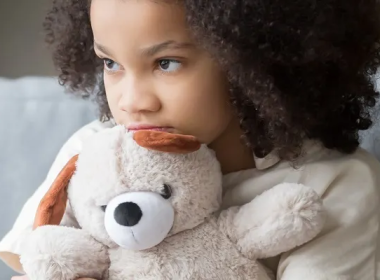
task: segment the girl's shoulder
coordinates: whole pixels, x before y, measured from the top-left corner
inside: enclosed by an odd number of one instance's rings
[[[304,168],[305,171],[312,172],[316,174],[323,175],[323,173],[331,173],[340,177],[351,177],[356,179],[352,183],[359,179],[365,180],[363,182],[370,180],[375,180],[376,183],[380,183],[380,162],[376,157],[366,150],[361,147],[357,148],[357,150],[349,154],[345,154],[338,151],[326,149],[319,144],[311,142],[306,146],[304,159],[301,162],[300,169]]]
[[[330,200],[332,198],[340,200],[344,200],[349,197],[353,199],[349,203],[362,203],[361,198],[368,198],[380,207],[380,162],[371,154],[362,148],[358,148],[354,153],[346,154],[325,148],[319,142],[311,141],[307,141],[303,147],[304,152],[296,162],[292,162],[282,161],[273,153],[264,158],[259,159],[255,159],[256,164],[256,168],[237,172],[230,174],[224,175],[224,188],[230,192],[241,192],[241,195],[231,195],[230,199],[235,198],[228,205],[241,204],[252,199],[256,196],[278,184],[285,183],[299,183],[311,187],[324,199]]]
[[[376,157],[366,150],[360,147],[356,149],[353,153],[347,154],[334,150],[330,150],[315,142],[311,141],[305,144],[304,153],[299,162],[294,169],[290,166],[285,164],[280,164],[280,168],[288,169],[289,174],[288,179],[297,181],[313,187],[324,199],[337,196],[336,199],[352,198],[351,203],[358,202],[359,198],[370,198],[375,204],[379,205],[380,189],[380,162]]]
[[[82,148],[83,143],[84,143],[87,138],[92,136],[97,133],[101,132],[109,128],[112,128],[114,125],[113,121],[108,121],[102,122],[99,120],[95,120],[82,127],[73,134],[72,135],[66,142],[62,147],[62,150],[67,150],[65,149],[71,150],[75,150],[80,151]]]
[[[71,139],[76,139],[83,140],[87,138],[87,137],[112,127],[114,126],[114,122],[111,120],[103,122],[99,120],[95,120],[85,125],[78,130],[72,135],[68,141],[68,142],[73,140]]]
[[[64,166],[70,159],[72,157],[80,153],[82,150],[84,144],[88,138],[96,134],[114,126],[112,121],[101,122],[100,120],[95,120],[82,127],[72,134],[69,138],[63,145],[59,151],[48,173],[47,178],[48,182],[55,180],[54,179]]]

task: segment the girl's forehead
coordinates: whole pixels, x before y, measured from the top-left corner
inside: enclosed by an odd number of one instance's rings
[[[93,0],[91,5],[90,12],[91,24],[94,36],[95,43],[104,46],[109,46],[114,49],[113,52],[124,53],[128,51],[127,48],[134,51],[144,49],[163,42],[172,41],[183,43],[191,43],[192,37],[187,26],[183,7],[178,4],[170,4],[166,2],[147,0]]]
[[[182,6],[178,4],[169,4],[166,2],[147,0],[93,0],[91,4],[90,13],[92,27],[96,31],[112,32],[113,30],[124,29],[130,32],[137,31],[145,33],[159,34],[164,33],[186,32],[187,28],[184,10]]]

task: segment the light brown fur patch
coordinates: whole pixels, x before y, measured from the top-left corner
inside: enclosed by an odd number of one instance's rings
[[[201,143],[193,136],[187,135],[173,134],[165,132],[159,131],[152,131],[144,130],[135,132],[133,137],[139,146],[152,150],[171,153],[184,154],[194,152],[200,149]]]
[[[59,225],[62,219],[65,212],[67,201],[67,188],[71,178],[74,173],[76,169],[76,163],[79,155],[75,155],[77,156],[72,157],[59,174],[48,191],[40,202],[36,215],[33,227],[34,229],[40,226],[47,225]]]

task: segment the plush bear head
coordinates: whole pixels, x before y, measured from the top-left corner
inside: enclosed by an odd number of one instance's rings
[[[40,204],[35,221],[35,227],[48,224],[59,224],[63,216],[68,202],[81,228],[93,236],[96,240],[110,247],[120,246],[132,250],[143,250],[156,246],[167,237],[199,225],[220,207],[222,192],[222,176],[219,164],[213,152],[205,145],[200,143],[192,136],[179,135],[158,131],[147,131],[129,132],[121,125],[97,134],[84,143],[82,152],[73,158],[61,172]]]

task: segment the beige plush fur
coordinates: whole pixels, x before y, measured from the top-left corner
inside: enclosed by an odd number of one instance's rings
[[[148,280],[172,279],[221,280],[241,279],[260,280],[268,279],[263,267],[255,260],[277,255],[309,241],[319,233],[324,223],[324,213],[320,198],[312,189],[302,185],[284,184],[276,186],[242,207],[234,207],[220,212],[222,193],[222,176],[219,165],[213,152],[203,145],[197,151],[184,154],[165,153],[141,147],[134,141],[132,133],[127,132],[123,127],[119,126],[93,136],[85,145],[77,161],[77,168],[68,188],[69,206],[81,229],[71,228],[64,224],[58,226],[48,225],[39,227],[31,233],[25,244],[21,259],[24,269],[32,280],[73,280],[79,277],[92,277],[102,280],[120,280],[125,279]],[[116,223],[115,205],[125,197],[140,206],[143,213],[139,224],[132,226],[121,226]],[[172,194],[170,198],[165,198],[165,184],[171,186]]]

